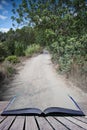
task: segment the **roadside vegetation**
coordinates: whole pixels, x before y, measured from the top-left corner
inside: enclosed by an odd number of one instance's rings
[[[14,56],[7,56],[9,57],[5,58],[5,61],[9,62],[13,64],[15,64],[19,62],[19,60],[17,56],[13,55]]]
[[[6,33],[4,33],[0,32],[0,77],[1,81],[4,80],[5,76],[6,78],[8,77],[15,73],[15,65],[18,63],[20,63],[20,57],[30,57],[34,55],[34,54],[38,54],[41,53],[42,49],[41,45],[39,44],[35,44],[35,38],[36,33],[34,29],[35,28],[29,27],[23,27],[22,29],[18,29],[14,31],[15,30],[11,29]]]
[[[13,8],[12,12],[13,12],[12,20],[18,23],[19,24],[28,23],[27,26],[26,26],[21,29],[14,30],[12,29],[11,28],[9,32],[5,33],[0,32],[0,61],[2,61],[7,57],[11,55],[14,55],[18,57],[21,56],[29,56],[29,57],[36,53],[40,53],[42,48],[47,47],[50,52],[52,55],[52,61],[56,64],[58,64],[58,71],[63,74],[66,74],[68,78],[71,77],[75,83],[79,86],[85,86],[86,88],[87,80],[87,1],[85,0],[70,0],[66,1],[62,0],[56,1],[57,0],[38,1],[32,0],[26,1],[28,0],[22,0],[21,4],[17,7],[16,3],[12,2]],[[15,26],[14,22],[12,26]]]
[[[33,45],[29,45],[25,51],[25,56],[30,57],[35,54],[37,54],[42,52],[42,49],[40,45],[38,44],[31,44]]]

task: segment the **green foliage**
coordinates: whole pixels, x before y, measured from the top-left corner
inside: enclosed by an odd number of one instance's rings
[[[4,58],[8,55],[8,51],[5,45],[3,44],[5,43],[0,43],[0,61],[4,60]]]
[[[15,50],[14,54],[17,56],[24,56],[24,52],[25,48],[24,44],[22,42],[18,43],[20,42],[15,42]]]
[[[9,56],[4,60],[8,61],[13,64],[20,62],[19,61],[18,57],[14,55],[10,56]]]
[[[15,32],[15,36],[14,34],[15,38],[15,41],[22,44],[23,45],[25,46],[23,47],[27,47],[29,45],[34,43],[35,41],[35,32],[33,28],[31,27],[26,26],[21,29],[17,29]]]
[[[7,75],[8,77],[15,73],[15,69],[11,66],[8,66],[6,72],[7,70]]]
[[[71,71],[71,67],[73,62],[73,60],[70,56],[70,55],[67,54],[65,55],[64,56],[59,58],[59,70],[65,72],[70,72]]]
[[[53,58],[55,61],[56,59],[59,64],[59,70],[64,71],[62,72],[67,72],[71,71],[72,67],[72,64],[77,63],[75,64],[79,64],[77,65],[84,70],[84,72],[86,71],[86,67],[85,66],[87,59],[86,52],[87,54],[87,45],[86,47],[87,42],[86,35],[84,37],[84,35],[79,38],[77,37],[68,37],[65,39],[66,38],[61,38],[61,37],[58,39],[59,40],[51,44],[50,48],[53,55]],[[85,47],[84,45],[85,43]]]
[[[10,29],[7,33],[6,42],[5,40],[5,45],[7,48],[9,55],[14,55],[15,47],[15,36],[14,38],[15,31],[12,30],[14,29]]]
[[[35,39],[36,43],[37,43],[41,45],[42,46],[46,46],[45,34],[44,30],[37,30],[36,28],[36,41]]]
[[[50,45],[51,40],[53,42],[55,38],[55,32],[51,29],[46,29],[45,32],[45,38],[47,47],[49,45]]]
[[[25,55],[27,56],[31,56],[36,53],[40,53],[41,51],[41,46],[38,44],[33,44],[29,46],[28,46],[26,50],[25,51]]]
[[[0,42],[4,42],[6,39],[6,33],[0,32]]]
[[[4,60],[7,56],[13,55],[20,56],[24,56],[25,54],[24,52],[27,47],[28,46],[34,43],[35,43],[35,39],[36,39],[35,37],[36,33],[34,29],[35,28],[29,27],[28,26],[26,27],[26,26],[24,27],[20,29],[15,30],[15,31],[12,29],[11,29],[6,33],[0,33],[0,41],[2,41],[0,44],[0,61]]]

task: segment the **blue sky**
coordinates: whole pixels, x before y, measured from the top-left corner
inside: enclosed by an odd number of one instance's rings
[[[6,32],[11,28],[13,28],[12,23],[11,16],[13,15],[11,9],[12,11],[12,5],[10,0],[0,0],[0,31],[5,32]],[[21,0],[15,0],[16,3],[19,4]]]

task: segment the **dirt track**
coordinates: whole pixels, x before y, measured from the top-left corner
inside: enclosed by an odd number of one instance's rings
[[[41,54],[37,56],[30,59],[28,59],[22,64],[24,64],[23,66],[19,68],[18,74],[16,74],[14,78],[10,83],[9,85],[5,85],[3,90],[1,92],[2,97],[3,95],[3,100],[8,100],[15,95],[30,93],[29,94],[33,93],[32,94],[40,92],[45,92],[46,89],[50,87],[54,87],[56,88],[55,91],[57,90],[62,91],[62,95],[64,93],[66,93],[72,96],[75,100],[80,103],[82,107],[84,110],[87,106],[87,102],[86,100],[87,98],[87,94],[85,93],[81,90],[75,86],[69,81],[68,81],[62,76],[57,74],[57,72],[55,70],[51,61],[51,58],[49,54]],[[85,105],[85,108],[82,106]]]

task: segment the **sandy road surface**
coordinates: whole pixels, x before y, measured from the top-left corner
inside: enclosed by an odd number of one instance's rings
[[[51,61],[51,58],[49,54],[41,54],[37,56],[30,59],[28,59],[24,62],[24,66],[21,67],[18,73],[19,74],[16,74],[14,78],[10,83],[9,85],[5,85],[4,87],[5,89],[1,91],[1,95],[3,96],[3,100],[8,100],[15,95],[26,94],[32,94],[45,93],[47,89],[51,88],[55,88],[54,91],[58,91],[61,92],[62,96],[65,92],[66,93],[70,95],[81,105],[81,108],[85,110],[87,107],[87,94],[83,92],[83,91],[78,88],[77,88],[71,83],[63,78],[63,76],[57,74],[57,72],[55,70]]]

